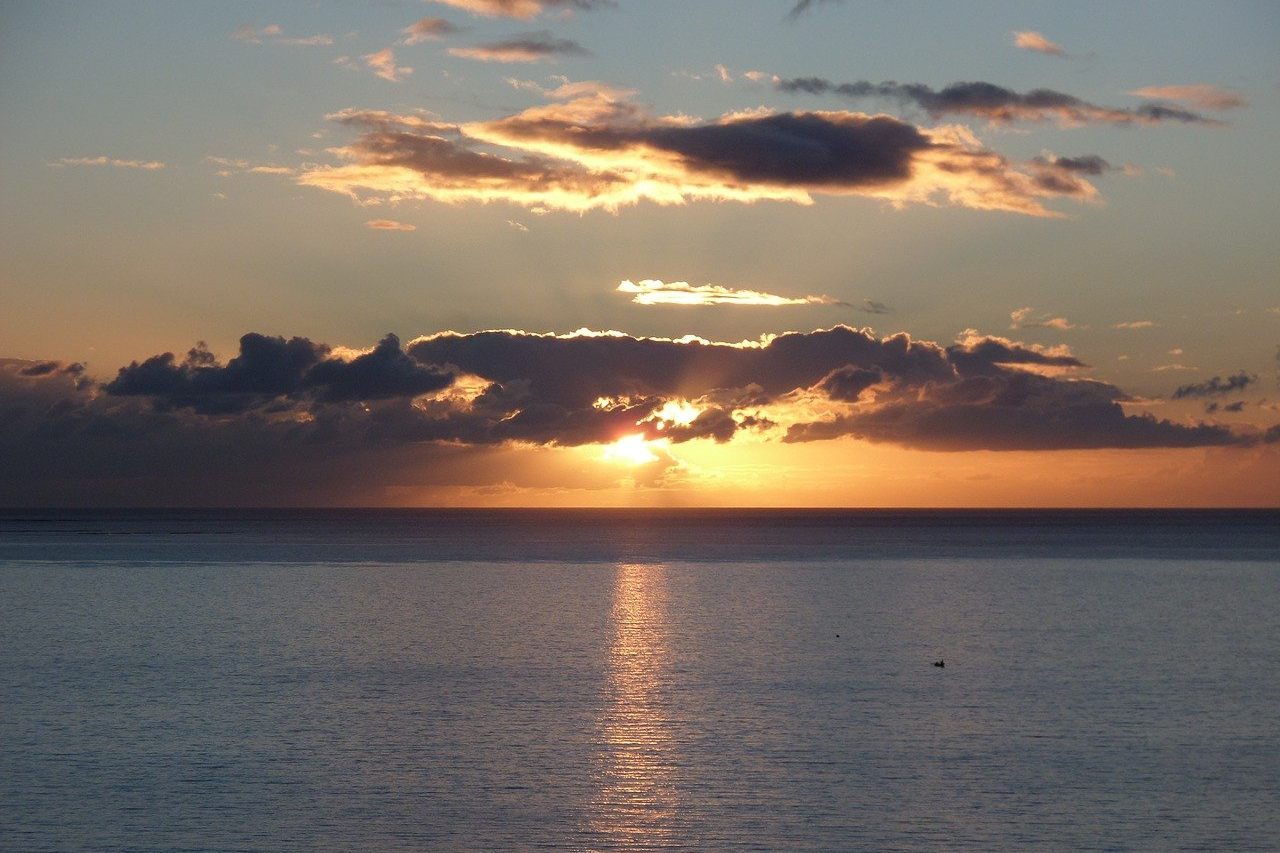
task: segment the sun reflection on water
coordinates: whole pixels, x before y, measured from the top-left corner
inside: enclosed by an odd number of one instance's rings
[[[664,565],[622,565],[617,568],[610,620],[613,628],[606,699],[599,717],[600,740],[597,779],[598,792],[592,804],[591,834],[607,842],[611,849],[658,848],[674,840],[678,798],[675,781],[678,753],[671,731],[671,712],[664,688],[671,664],[667,620],[667,579]]]

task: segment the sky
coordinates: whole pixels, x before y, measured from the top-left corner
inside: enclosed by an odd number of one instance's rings
[[[1280,53],[1280,9],[1273,3],[961,3],[761,0],[355,0],[281,3],[0,3],[0,505],[901,506],[1280,506]]]

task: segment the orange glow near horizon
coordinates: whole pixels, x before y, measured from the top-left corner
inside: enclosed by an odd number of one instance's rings
[[[659,461],[661,457],[654,452],[654,447],[661,447],[665,449],[668,443],[664,440],[646,440],[642,434],[634,434],[621,437],[611,444],[605,446],[603,454],[601,458],[607,461],[633,466],[638,466]]]

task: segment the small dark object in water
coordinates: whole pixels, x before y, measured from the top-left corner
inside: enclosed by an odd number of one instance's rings
[[[933,663],[933,666],[938,667],[945,667],[945,660],[938,660]]]

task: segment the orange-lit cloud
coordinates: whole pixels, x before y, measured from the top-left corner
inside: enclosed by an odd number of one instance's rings
[[[625,279],[617,286],[617,292],[630,295],[633,303],[644,305],[671,305],[694,306],[724,305],[761,306],[835,305],[847,304],[828,296],[813,296],[787,297],[765,292],[732,288],[714,284],[692,285],[686,282],[665,282],[658,280],[643,280],[637,283]]]
[[[1033,317],[1034,308],[1028,306],[1014,310],[1010,313],[1011,329],[1044,328],[1062,330],[1067,330],[1077,328],[1067,318],[1059,316],[1043,315],[1039,317]]]
[[[1243,107],[1248,103],[1242,94],[1236,91],[1208,84],[1149,86],[1132,91],[1128,93],[1138,97],[1185,102],[1201,108],[1221,111]]]
[[[968,130],[954,126],[921,128],[892,117],[844,111],[731,113],[711,121],[652,115],[630,101],[630,93],[593,83],[567,84],[547,95],[558,100],[495,120],[454,124],[425,122],[419,117],[346,110],[337,120],[365,131],[352,144],[331,150],[346,163],[306,169],[297,180],[302,184],[348,195],[362,203],[426,198],[447,203],[504,201],[532,208],[570,210],[617,209],[644,201],[671,205],[700,200],[751,202],[769,200],[808,205],[816,195],[859,195],[898,204],[946,205],[1055,217],[1043,202],[1054,199],[1094,200],[1098,190],[1077,170],[1047,161],[1016,163],[982,146]]]
[[[1016,31],[1013,33],[1014,39],[1014,44],[1017,48],[1025,50],[1062,58],[1066,56],[1064,48],[1048,39],[1038,32],[1034,31]]]
[[[385,48],[380,51],[365,55],[362,58],[366,66],[377,76],[390,82],[401,82],[405,76],[413,73],[413,67],[397,66],[393,48]]]
[[[1112,328],[1123,330],[1137,330],[1153,328],[1156,324],[1152,321],[1148,320],[1138,320],[1134,321],[1126,321],[1113,324]]]
[[[373,219],[366,222],[366,227],[374,230],[387,231],[411,232],[416,231],[416,226],[411,224],[401,222],[389,219]]]

